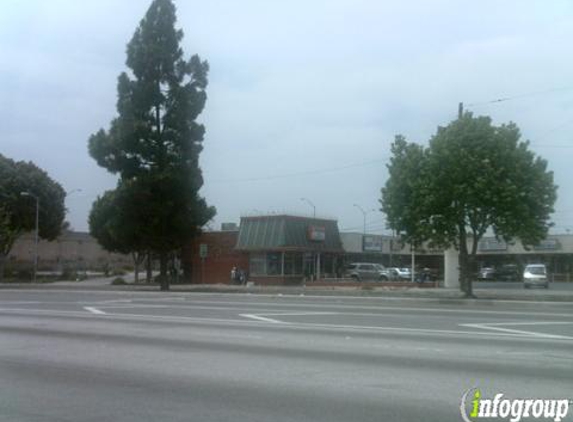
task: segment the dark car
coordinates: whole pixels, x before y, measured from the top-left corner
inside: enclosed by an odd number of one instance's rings
[[[521,281],[522,277],[522,272],[518,265],[508,264],[509,265],[504,265],[498,269],[496,271],[494,275],[495,280],[504,281]]]

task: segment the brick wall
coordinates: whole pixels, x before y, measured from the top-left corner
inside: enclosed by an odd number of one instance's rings
[[[223,232],[207,232],[203,233],[191,243],[191,247],[186,249],[183,259],[191,263],[191,272],[192,276],[191,281],[198,284],[227,284],[231,283],[230,274],[233,265],[248,272],[248,267],[249,261],[247,253],[239,252],[234,249],[237,241],[238,231],[225,231]],[[208,253],[203,262],[199,255],[200,244],[206,244]]]

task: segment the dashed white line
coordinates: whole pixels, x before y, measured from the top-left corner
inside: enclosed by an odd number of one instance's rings
[[[273,323],[278,324],[280,324],[284,322],[278,320],[264,317],[259,315],[251,314],[240,314],[241,317],[243,317],[260,321]]]
[[[86,307],[82,308],[89,312],[93,314],[100,315],[106,315],[106,312],[102,311],[101,310],[94,307]]]
[[[474,328],[485,330],[489,330],[513,334],[530,336],[540,338],[565,339],[572,339],[571,337],[553,334],[549,334],[530,331],[512,329],[503,327],[500,325],[521,325],[519,326],[528,325],[542,325],[538,323],[487,323],[489,324],[481,323],[474,323],[472,324],[459,324],[459,326]],[[543,323],[543,325],[550,325],[551,323]],[[554,324],[560,324],[558,323],[552,323]]]

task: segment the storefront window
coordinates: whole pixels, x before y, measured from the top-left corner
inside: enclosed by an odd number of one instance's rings
[[[249,266],[250,274],[253,275],[266,275],[266,254],[250,254]]]
[[[303,275],[303,263],[302,254],[298,253],[285,253],[285,262],[284,267],[285,271],[285,275]]]
[[[282,269],[281,261],[282,253],[278,252],[275,252],[271,253],[267,253],[267,275],[281,275]]]
[[[267,252],[269,253],[250,254],[250,274],[257,276],[281,276],[283,269],[283,265],[282,260],[284,255],[284,275],[303,275],[303,253],[289,253],[275,252]]]

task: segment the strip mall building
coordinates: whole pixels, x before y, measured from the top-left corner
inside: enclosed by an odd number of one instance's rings
[[[186,258],[192,260],[193,282],[204,283],[230,283],[230,270],[234,266],[247,271],[250,280],[258,284],[297,284],[319,280],[336,282],[342,275],[345,265],[351,262],[374,262],[389,266],[410,266],[414,258],[416,268],[430,268],[443,275],[444,265],[444,251],[434,249],[418,249],[413,253],[409,246],[390,236],[355,233],[340,233],[336,220],[285,215],[266,215],[241,218],[240,226],[229,230],[207,232],[196,239]],[[478,247],[478,266],[483,267],[515,263],[523,266],[529,263],[545,263],[549,265],[557,280],[572,281],[573,257],[573,235],[558,235],[550,237],[528,251],[519,244],[507,244],[494,238],[483,238]]]
[[[444,273],[444,254],[443,250],[419,249],[413,254],[408,246],[389,236],[354,233],[340,233],[336,220],[285,215],[268,215],[243,217],[238,228],[235,224],[223,225],[224,230],[203,232],[183,253],[183,264],[190,270],[192,283],[230,283],[231,267],[237,267],[247,272],[250,280],[260,284],[298,284],[304,281],[334,281],[341,277],[346,264],[353,262],[372,262],[391,267],[410,266],[414,257],[416,268],[431,268],[440,275]],[[529,250],[518,243],[510,244],[488,236],[478,244],[478,267],[498,267],[505,264],[516,264],[521,267],[529,263],[545,263],[553,273],[555,280],[573,281],[573,234],[552,235]],[[62,271],[67,268],[78,270],[101,270],[105,268],[126,268],[134,265],[129,255],[112,254],[104,251],[88,233],[66,232],[54,242],[39,241],[39,269],[47,271]],[[6,261],[6,270],[16,270],[30,267],[34,254],[34,237],[30,234],[25,234],[17,241]]]

